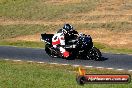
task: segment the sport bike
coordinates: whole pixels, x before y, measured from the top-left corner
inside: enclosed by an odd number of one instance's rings
[[[56,57],[68,59],[77,59],[75,58],[84,59],[90,59],[94,60],[98,61],[96,60],[101,60],[101,57],[102,55],[99,49],[96,48],[93,44],[92,39],[90,35],[81,34],[79,35],[74,39],[67,41],[66,47],[65,45],[64,48],[70,53],[69,57],[65,58],[65,56],[64,58],[62,54],[57,47],[57,49],[55,49],[52,45],[52,38],[54,34],[48,34],[44,33],[46,34],[41,34],[41,41],[45,42],[45,50],[48,55],[52,57]]]

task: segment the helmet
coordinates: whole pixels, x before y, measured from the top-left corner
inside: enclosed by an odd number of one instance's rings
[[[69,24],[65,24],[63,27],[63,30],[64,28],[67,32],[72,31],[73,31],[73,27]]]

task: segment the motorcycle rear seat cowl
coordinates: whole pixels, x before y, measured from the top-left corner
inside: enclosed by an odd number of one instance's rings
[[[54,34],[49,34],[43,33],[45,34],[41,34],[41,39],[44,40],[48,40],[51,44],[52,42],[52,36],[53,38]]]

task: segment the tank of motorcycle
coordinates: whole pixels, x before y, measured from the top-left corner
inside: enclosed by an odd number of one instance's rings
[[[80,36],[79,40],[82,46],[80,47],[83,48],[89,47],[89,48],[93,46],[92,39],[90,36],[91,35],[86,35],[84,36]]]

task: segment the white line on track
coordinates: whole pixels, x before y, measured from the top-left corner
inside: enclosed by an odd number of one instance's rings
[[[116,69],[119,71],[123,70],[125,69]]]
[[[10,59],[3,59],[7,61]]]
[[[110,69],[108,70],[113,69],[115,68],[111,68],[99,67],[95,67],[96,68],[101,68]],[[81,65],[73,64],[75,65],[71,65],[71,66],[75,67],[79,67]],[[13,60],[11,61],[18,62],[23,61],[21,60]],[[85,66],[83,67],[90,68],[91,68],[95,66]],[[125,69],[116,69],[117,71],[121,71]],[[48,63],[51,64],[55,64],[53,65],[58,64],[60,63],[58,63]],[[42,64],[46,62],[37,62],[38,63]],[[28,62],[35,62],[37,61],[25,61]],[[62,65],[69,65],[71,64],[59,64]],[[7,61],[11,59],[3,59]],[[128,70],[128,72],[132,72],[132,70]]]
[[[21,60],[14,60],[12,61],[19,62],[23,60]]]
[[[100,69],[101,68],[105,68],[103,67],[95,67]]]
[[[45,62],[38,62],[36,63],[42,64]]]
[[[35,61],[26,61],[31,63]]]
[[[68,64],[60,64],[65,66],[66,65],[70,65]]]
[[[132,70],[127,70],[130,72],[132,72]]]
[[[85,66],[86,68],[90,68],[94,66]]]
[[[48,63],[51,64],[59,64],[57,63]]]
[[[113,68],[105,68],[108,69],[115,69]]]

